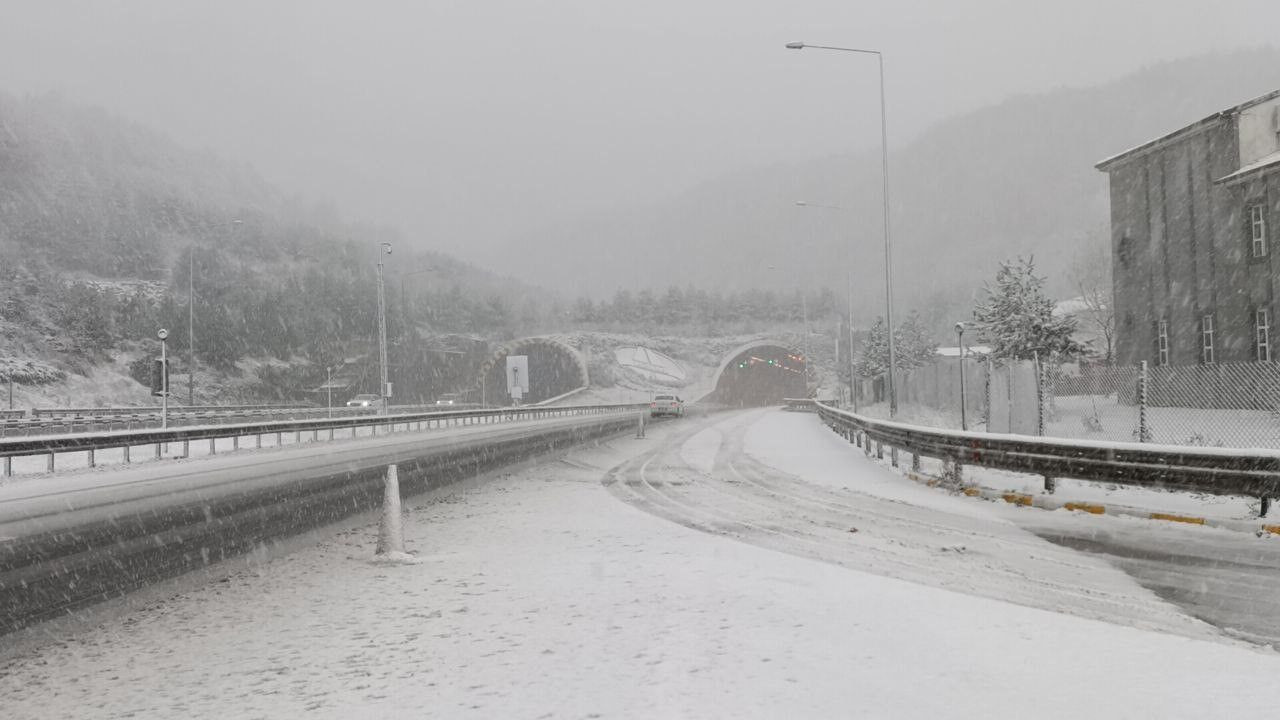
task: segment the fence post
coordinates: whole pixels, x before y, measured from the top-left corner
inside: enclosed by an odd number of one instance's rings
[[[992,361],[989,354],[984,364],[985,369],[984,388],[984,419],[983,417],[984,429],[987,432],[991,432],[991,389]]]
[[[1150,436],[1146,418],[1147,395],[1148,385],[1148,365],[1147,361],[1141,361],[1138,380],[1138,441],[1144,443],[1150,441]]]
[[[1045,430],[1046,401],[1045,396],[1045,377],[1047,370],[1041,363],[1037,352],[1033,352],[1033,357],[1036,380],[1037,412],[1037,436],[1044,436]],[[1053,494],[1056,489],[1056,480],[1048,475],[1044,475],[1044,489],[1047,494]]]

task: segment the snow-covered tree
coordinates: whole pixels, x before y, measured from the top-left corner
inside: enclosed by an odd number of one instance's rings
[[[894,329],[894,362],[899,371],[922,366],[936,355],[937,344],[925,327],[918,314],[913,312]],[[862,348],[855,360],[855,369],[860,377],[873,377],[884,373],[889,364],[886,326],[883,318],[878,318],[868,333]]]
[[[980,334],[991,347],[991,356],[997,360],[1015,360],[1030,359],[1036,354],[1043,358],[1054,354],[1070,356],[1079,354],[1082,348],[1071,338],[1076,329],[1076,320],[1070,316],[1053,315],[1054,301],[1043,294],[1044,279],[1034,273],[1034,258],[1018,258],[1013,261],[1002,262],[993,284],[985,285],[986,301],[974,309],[974,317]]]

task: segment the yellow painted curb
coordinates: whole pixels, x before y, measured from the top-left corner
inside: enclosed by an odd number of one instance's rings
[[[1033,502],[1033,497],[1029,495],[1025,495],[1016,493],[1007,493],[1002,495],[1002,498],[1009,503],[1021,506],[1032,506]]]
[[[980,495],[980,489],[975,487],[966,487],[961,491],[965,496],[975,497]]]
[[[1085,512],[1093,514],[1105,514],[1105,506],[1085,503],[1084,503],[1066,502],[1063,507],[1068,510]]]
[[[1280,525],[1263,525],[1262,529],[1269,533],[1276,534],[1280,534]]]
[[[1153,519],[1201,525],[1205,525],[1205,519],[1200,517],[1185,516],[1162,513],[1151,513],[1150,516]]]

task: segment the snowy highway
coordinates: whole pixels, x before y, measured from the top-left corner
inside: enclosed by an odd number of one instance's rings
[[[1246,536],[1234,547],[1220,531],[1004,506],[917,485],[870,461],[807,414],[749,410],[654,426],[645,440],[623,436],[411,501],[405,526],[409,546],[424,562],[393,567],[372,562],[375,529],[367,519],[340,526],[288,555],[252,558],[219,582],[200,575],[156,588],[69,631],[12,650],[0,664],[0,701],[11,718],[220,716],[417,717],[755,717],[1230,716],[1264,712],[1274,703],[1259,692],[1280,669],[1275,651],[1236,638],[1134,580],[1102,555],[1048,542],[1036,534],[1076,532],[1114,550],[1148,529],[1172,570],[1187,546],[1200,544],[1204,558],[1267,542]],[[1206,575],[1185,574],[1184,591],[1198,585]],[[1249,582],[1261,584],[1267,574],[1258,567]]]
[[[62,616],[177,575],[265,549],[288,538],[380,506],[387,465],[398,464],[404,490],[410,494],[445,485],[559,447],[633,428],[636,413],[616,413],[406,432],[360,440],[315,443],[215,457],[26,480],[0,487],[0,634]]]

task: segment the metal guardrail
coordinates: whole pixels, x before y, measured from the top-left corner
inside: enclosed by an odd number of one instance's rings
[[[870,442],[912,453],[914,467],[918,469],[918,456],[938,458],[955,464],[957,478],[963,465],[973,465],[1045,476],[1049,489],[1053,478],[1067,478],[1149,488],[1183,490],[1222,495],[1254,496],[1262,500],[1260,515],[1265,515],[1272,499],[1280,496],[1280,451],[1258,449],[1250,450],[1075,440],[1030,436],[966,432],[916,426],[861,416],[818,402],[818,413],[825,424],[871,453]]]
[[[61,417],[70,416],[81,417],[104,416],[116,416],[134,414],[160,414],[161,406],[150,406],[88,407],[48,408],[33,408],[31,417]],[[315,405],[300,406],[296,405],[197,405],[189,406],[171,405],[170,411],[191,413],[218,412],[226,413],[260,411],[288,411],[304,409],[316,409]]]
[[[16,457],[46,456],[46,472],[54,472],[57,453],[88,452],[88,467],[96,466],[95,452],[103,450],[124,448],[124,462],[129,462],[129,448],[154,445],[157,458],[161,457],[165,446],[178,443],[183,445],[182,457],[189,456],[189,442],[209,440],[211,453],[215,452],[217,439],[235,439],[256,436],[256,446],[261,447],[261,436],[275,434],[278,446],[285,433],[293,434],[300,442],[302,433],[312,433],[314,440],[318,440],[320,431],[329,431],[330,440],[336,430],[351,430],[354,435],[359,428],[371,428],[375,435],[380,427],[391,433],[398,426],[425,428],[533,419],[599,414],[644,409],[647,405],[627,404],[555,407],[519,407],[492,409],[473,409],[300,420],[285,420],[221,425],[46,435],[38,437],[0,438],[0,458],[4,459],[4,476],[12,476],[12,459]]]
[[[26,413],[26,410],[10,410],[6,409],[4,410],[0,410],[0,421],[7,420],[19,420],[25,417]]]

